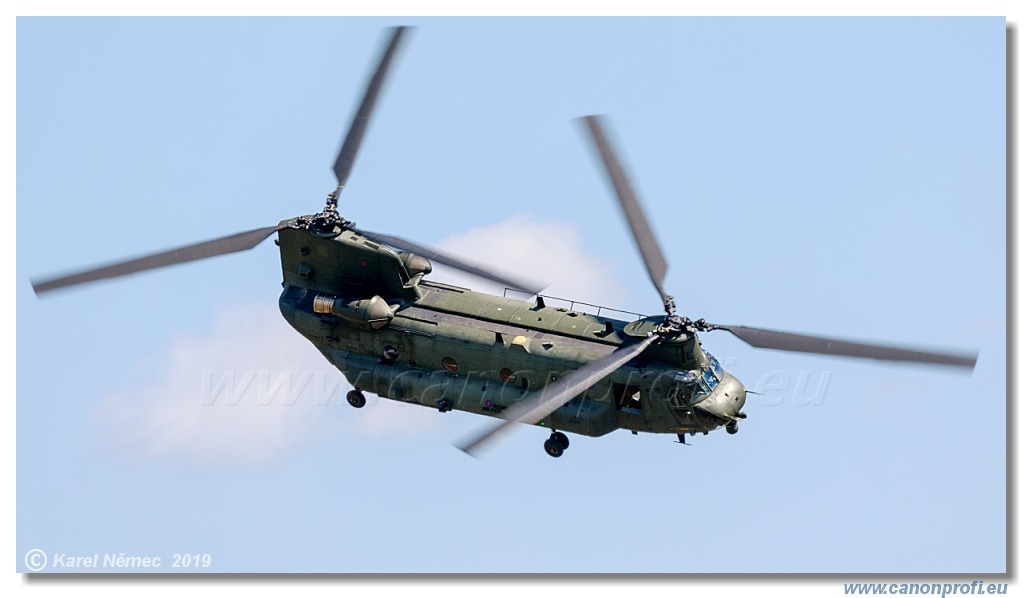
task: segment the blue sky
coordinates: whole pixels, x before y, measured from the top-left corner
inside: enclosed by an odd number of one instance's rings
[[[28,551],[137,554],[210,553],[214,572],[996,572],[1005,570],[1005,23],[997,19],[348,19],[20,19],[17,43],[17,568]],[[272,242],[254,251],[37,299],[29,278],[275,223],[282,218],[318,211],[334,183],[330,167],[387,25],[418,24],[396,64],[339,208],[357,223],[545,275],[550,293],[652,314],[660,308],[575,116],[602,112],[671,265],[666,284],[684,314],[716,321],[913,345],[977,348],[981,356],[973,374],[753,350],[724,334],[706,334],[704,344],[759,397],[750,397],[739,435],[713,434],[682,448],[672,438],[619,432],[599,439],[576,438],[563,459],[551,460],[541,449],[544,431],[524,428],[481,460],[469,459],[451,445],[488,422],[459,413],[441,414],[378,400],[360,412],[312,391],[289,405],[265,405],[249,394],[228,408],[197,405],[203,377],[257,372],[267,384],[315,371],[321,390],[337,377],[314,349],[286,326],[275,310],[281,271]]]

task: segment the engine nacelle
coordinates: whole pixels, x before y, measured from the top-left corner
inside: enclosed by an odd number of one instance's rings
[[[419,274],[425,275],[431,273],[432,269],[432,264],[428,259],[422,256],[408,252],[400,252],[399,254],[403,264],[411,278]]]
[[[329,295],[319,294],[314,297],[313,306],[313,312],[323,314],[331,314],[351,322],[365,325],[373,329],[380,329],[388,325],[393,317],[393,312],[385,300],[379,296],[375,296],[369,299],[352,300],[347,302],[341,298]]]

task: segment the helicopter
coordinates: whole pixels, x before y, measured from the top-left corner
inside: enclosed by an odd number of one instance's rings
[[[333,165],[337,182],[321,212],[282,220],[277,224],[31,283],[37,295],[79,285],[251,249],[276,233],[284,278],[278,307],[286,321],[320,351],[354,386],[345,399],[355,409],[366,406],[365,393],[446,412],[458,410],[498,419],[495,424],[457,446],[474,456],[520,423],[544,427],[550,432],[542,447],[551,457],[561,457],[569,445],[568,433],[599,437],[618,429],[672,435],[679,441],[722,428],[734,435],[743,419],[747,388],[702,347],[699,333],[725,330],[753,347],[837,356],[973,368],[978,355],[888,346],[742,326],[717,324],[680,315],[664,285],[668,264],[606,134],[602,117],[588,116],[581,120],[604,167],[664,313],[627,320],[607,316],[612,310],[597,306],[597,313],[551,305],[537,282],[457,257],[394,235],[364,229],[342,216],[337,208],[379,96],[407,28],[392,30]],[[527,299],[481,293],[428,279],[436,262],[502,285]]]

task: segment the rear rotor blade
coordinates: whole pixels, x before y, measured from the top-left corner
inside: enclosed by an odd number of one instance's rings
[[[499,273],[491,269],[469,263],[464,260],[447,255],[435,249],[398,237],[360,229],[355,232],[379,243],[422,256],[432,261],[446,265],[459,270],[503,285],[507,287],[533,294],[539,293],[546,286],[536,282]]]
[[[462,450],[474,456],[486,444],[495,440],[515,423],[534,424],[539,422],[556,410],[646,350],[650,344],[659,338],[655,335],[651,335],[638,343],[620,348],[550,383],[543,388],[530,394],[505,412],[505,420],[468,442],[457,446]]]
[[[667,263],[645,215],[612,148],[604,133],[599,116],[590,115],[583,118],[604,164],[610,181],[614,188],[621,208],[627,220],[652,282],[660,294],[667,307],[671,299],[662,288],[667,268]]]
[[[33,289],[37,295],[58,289],[95,281],[119,277],[140,272],[203,259],[220,255],[244,251],[254,247],[280,228],[276,225],[240,233],[137,258],[56,278],[33,282]]]
[[[358,110],[350,125],[349,130],[337,157],[333,168],[337,178],[339,189],[343,188],[350,174],[369,120],[376,104],[379,93],[387,74],[390,65],[398,47],[406,27],[398,27],[393,30],[392,36],[379,62],[377,69],[370,81]]]
[[[741,326],[732,326],[714,325],[712,329],[720,329],[728,331],[753,347],[798,352],[902,362],[912,362],[961,367],[974,369],[978,354],[937,352],[849,341]]]

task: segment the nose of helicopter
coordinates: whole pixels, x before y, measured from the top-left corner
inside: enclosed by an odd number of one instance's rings
[[[746,400],[746,389],[739,380],[728,372],[723,372],[721,379],[709,398],[701,404],[702,408],[726,419],[732,420],[737,417]]]

